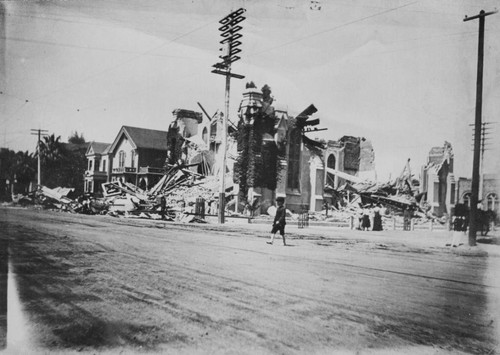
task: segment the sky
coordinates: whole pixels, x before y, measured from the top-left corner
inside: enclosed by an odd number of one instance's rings
[[[478,20],[464,22],[464,17],[478,14],[480,10],[494,11],[499,3],[495,0],[226,0],[56,0],[22,1],[0,0],[0,147],[34,152],[37,138],[31,129],[44,129],[66,141],[74,131],[84,135],[86,141],[112,142],[122,125],[167,130],[174,110],[178,108],[200,111],[198,101],[211,116],[218,110],[224,111],[225,77],[211,73],[212,65],[220,60],[218,21],[234,10],[245,8],[241,59],[233,64],[232,72],[246,76],[243,80],[231,79],[230,118],[234,121],[246,82],[252,81],[259,87],[270,85],[276,105],[294,115],[314,103],[322,132],[310,133],[309,137],[336,140],[345,135],[367,138],[373,143],[378,180],[399,176],[409,158],[411,168],[417,178],[431,148],[451,142],[455,155],[455,177],[470,177],[472,173],[472,146],[476,99]],[[482,118],[488,128],[483,172],[500,173],[500,13],[486,17]]]

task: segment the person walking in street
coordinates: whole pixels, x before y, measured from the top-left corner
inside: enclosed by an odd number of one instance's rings
[[[279,231],[282,237],[283,241],[283,245],[286,246],[285,234],[286,216],[286,211],[284,205],[285,198],[279,196],[276,200],[278,206],[277,207],[276,213],[273,224],[271,232],[270,241],[267,242],[267,244],[273,244],[275,234]]]

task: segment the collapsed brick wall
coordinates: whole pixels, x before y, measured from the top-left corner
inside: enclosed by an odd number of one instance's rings
[[[360,139],[355,137],[345,136],[338,140],[343,143],[345,147],[344,150],[344,172],[354,175],[359,171],[360,157]]]
[[[364,138],[362,138],[360,142],[360,151],[359,170],[360,172],[371,171],[375,170],[375,155],[372,143]]]

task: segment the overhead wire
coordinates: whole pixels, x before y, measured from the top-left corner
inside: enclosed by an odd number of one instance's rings
[[[407,9],[404,11],[409,12],[418,13],[433,14],[443,16],[441,15],[454,16],[463,16],[465,13],[457,12],[453,12],[445,11],[447,12],[436,11],[432,11],[416,9]],[[373,5],[365,5],[358,2],[351,2],[347,3],[339,1],[336,1],[335,4],[336,5],[347,7],[356,8],[379,9],[384,9],[385,7]],[[452,7],[447,5],[443,2],[435,2],[441,6],[445,6]],[[452,5],[453,9],[457,9],[457,5]],[[470,7],[474,6],[471,2]]]
[[[99,20],[95,17],[87,16],[75,16],[59,14],[47,14],[52,17],[29,14],[8,12],[7,17],[31,18],[41,20],[56,22],[63,22],[73,24],[81,24],[88,25],[94,27],[101,27],[116,28],[116,25],[124,26],[122,25],[130,26],[130,22],[123,20],[119,20],[115,18],[107,18],[106,20],[111,23],[106,23]],[[81,18],[94,20],[93,22],[79,21],[64,19],[67,18]],[[139,29],[143,33],[149,34],[153,36],[158,36],[158,33],[148,31],[143,28]],[[178,36],[179,31],[172,31],[167,33]],[[151,23],[142,22],[138,22],[142,24],[146,25]],[[138,24],[137,20],[134,18],[134,24]],[[173,27],[177,29],[179,27]]]
[[[216,21],[211,21],[190,31],[182,33],[182,34],[166,42],[147,51],[139,53],[130,51],[133,54],[138,54],[134,57],[126,61],[88,77],[59,89],[51,92],[46,95],[43,95],[33,98],[32,101],[36,101],[49,96],[67,88],[88,80],[96,76],[124,65],[142,56],[147,55],[155,56],[156,55],[151,52],[166,45],[169,43],[174,42],[213,23]],[[18,38],[11,38],[5,38],[8,40],[15,40],[23,42],[40,43],[38,44],[63,46],[77,48],[88,49],[105,50],[119,52],[124,52],[115,50],[103,48],[96,48],[79,46],[54,42],[44,41],[30,40]],[[118,98],[107,100],[96,105],[87,106],[82,108],[77,108],[77,111],[103,105],[108,102],[115,101],[128,97],[132,95],[129,93]],[[68,20],[25,15],[27,17],[35,17],[46,20],[60,21],[73,22]],[[197,59],[199,58],[184,56],[168,56],[168,57],[184,59]],[[184,76],[183,78],[195,76],[196,74]],[[145,90],[140,90],[131,94],[143,91]],[[79,23],[90,24],[86,22],[81,22]],[[159,54],[158,56],[164,56]],[[150,90],[151,88],[145,89]]]
[[[332,32],[341,28],[372,18],[391,12],[398,10],[405,7],[410,6],[418,2],[419,1],[417,1],[410,3],[382,11],[360,18],[350,21],[344,23],[337,26],[320,31],[298,38],[292,40],[270,48],[262,50],[262,51],[250,54],[249,57],[250,57],[281,48],[289,45],[295,43],[321,35],[325,33]]]
[[[279,46],[271,48],[270,50],[278,48],[315,36],[328,32],[333,31],[339,28],[358,22],[365,20],[372,17],[378,16],[391,11],[394,11],[400,8],[414,4],[412,3],[401,6],[397,8],[391,9],[384,11],[362,18],[353,21],[322,31],[291,41],[285,43]],[[158,47],[142,53],[138,53],[137,52],[138,56],[118,65],[119,66],[123,65],[134,60],[138,57],[145,55],[152,55],[147,52],[155,51],[154,50],[167,44],[166,43]],[[55,91],[57,92],[63,90],[68,87],[78,84],[80,82],[76,82],[60,90]],[[194,30],[178,37],[181,38],[188,34],[193,32],[198,29]],[[266,51],[266,50],[253,54],[248,55],[253,56]],[[417,39],[409,39],[411,40],[397,41],[395,42],[403,42],[413,40],[419,40]],[[82,80],[85,81],[97,75],[95,75]],[[109,70],[112,70],[118,66],[114,66]],[[175,39],[168,41],[171,42],[177,40]],[[383,53],[392,53],[390,51]],[[126,97],[130,95],[130,94],[123,96]],[[48,97],[46,95],[40,97]],[[108,71],[105,70],[99,73]],[[450,34],[451,37],[454,34]],[[203,26],[199,28],[206,27]],[[442,36],[447,36],[446,34]],[[114,99],[109,101],[114,101]],[[56,92],[52,92],[51,94]]]
[[[474,33],[470,32],[472,33],[467,33],[467,35],[463,37],[458,38],[454,40],[450,40],[445,42],[441,42],[419,46],[414,46],[403,48],[391,50],[376,52],[372,52],[368,54],[362,55],[356,55],[352,57],[354,58],[365,57],[369,57],[379,55],[389,54],[394,53],[419,50],[424,48],[428,48],[436,46],[439,46],[443,48],[446,47],[442,44],[447,42],[452,43],[458,41],[462,41],[468,39],[474,39],[476,34],[478,33]]]
[[[15,37],[11,37],[1,36],[0,39],[19,42],[30,43],[63,47],[87,50],[94,50],[110,52],[130,54],[143,55],[158,57],[162,57],[173,58],[198,60],[200,59],[196,57],[186,56],[182,56],[159,54],[143,53],[135,51],[127,50],[114,49],[101,47],[95,47],[79,45],[50,41],[46,41],[30,39]]]
[[[72,87],[80,84],[89,80],[107,73],[132,62],[138,59],[143,56],[148,54],[171,43],[176,41],[204,28],[209,25],[216,21],[211,21],[189,31],[184,33],[178,36],[144,52],[140,53],[133,57],[120,63],[104,69],[82,79],[60,88],[39,96],[32,99],[32,101],[37,101],[41,99],[46,98],[52,95]]]

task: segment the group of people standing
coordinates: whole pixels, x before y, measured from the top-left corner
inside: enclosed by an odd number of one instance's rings
[[[382,218],[382,214],[380,205],[375,206],[367,206],[361,209],[358,213],[358,225],[356,229],[366,231],[372,230],[373,231],[383,231]]]

